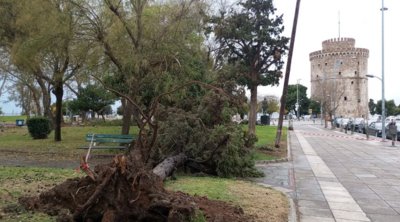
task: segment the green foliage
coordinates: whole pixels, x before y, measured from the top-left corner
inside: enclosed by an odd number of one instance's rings
[[[187,113],[181,110],[173,110],[169,111],[165,118],[160,123],[160,128],[158,142],[160,153],[157,154],[161,157],[170,153],[183,152],[193,161],[188,165],[195,170],[224,177],[243,177],[258,176],[262,175],[256,169],[251,154],[251,147],[254,143],[254,140],[249,140],[246,133],[242,130],[241,125],[224,123],[223,125],[208,125],[207,119],[203,120],[193,113]],[[212,118],[210,122],[220,118]],[[216,110],[215,114],[219,114]]]
[[[213,137],[226,134],[226,132],[229,132],[229,139],[225,147],[222,151],[217,153],[215,160],[217,175],[224,177],[259,177],[263,175],[261,172],[257,171],[253,164],[255,164],[248,147],[245,147],[246,138],[246,134],[242,131],[240,126],[233,127],[219,126],[214,130],[212,135]]]
[[[287,45],[290,39],[282,36],[284,29],[282,16],[274,16],[276,9],[273,5],[273,0],[267,0],[262,1],[256,0],[247,0],[239,2],[238,6],[232,7],[228,13],[221,10],[221,14],[210,19],[209,31],[214,34],[215,40],[218,45],[218,50],[216,54],[217,65],[220,67],[229,67],[228,69],[232,70],[236,84],[247,87],[251,93],[249,123],[249,132],[254,135],[255,131],[257,102],[257,87],[260,85],[264,86],[279,84],[282,74],[281,70],[284,63],[282,57],[288,49]]]
[[[33,139],[46,139],[50,133],[51,131],[51,124],[48,118],[42,117],[31,117],[33,118],[29,118],[27,121],[28,130]]]
[[[307,108],[312,109],[312,113],[317,115],[321,113],[321,105],[320,101],[317,101],[310,99],[309,107]]]
[[[368,103],[369,110],[372,115],[376,114],[377,112],[377,105],[375,104],[373,99],[370,99]]]
[[[394,100],[385,100],[385,104],[386,116],[390,116],[400,114],[400,112],[399,110],[395,104]],[[378,100],[376,106],[375,105],[376,109],[375,110],[377,114],[381,114],[382,112],[382,100]]]
[[[98,85],[88,85],[87,87],[80,90],[77,98],[67,104],[70,106],[68,108],[74,113],[78,113],[79,111],[83,111],[87,112],[87,111],[91,110],[99,114],[105,114],[110,110],[110,105],[114,103],[115,98],[114,95],[109,92],[102,87]]]
[[[273,5],[272,0],[260,1],[248,0],[239,3],[239,7],[233,7],[229,13],[222,12],[219,17],[214,17],[209,21],[213,24],[210,29],[215,34],[216,40],[220,45],[220,50],[218,54],[218,58],[220,62],[227,61],[235,67],[235,71],[237,76],[237,80],[240,85],[244,85],[251,89],[260,85],[273,85],[278,83],[281,76],[281,70],[283,63],[280,56],[285,53],[287,49],[288,38],[281,36],[284,29],[283,24],[282,16],[273,16],[276,10]]]
[[[300,116],[303,115],[308,114],[308,110],[310,102],[310,100],[307,96],[307,87],[303,85],[299,84],[296,84],[292,85],[288,85],[288,91],[286,104],[285,109],[288,111],[295,110],[296,112],[295,105],[297,102],[297,96],[298,94],[299,108],[299,112]]]

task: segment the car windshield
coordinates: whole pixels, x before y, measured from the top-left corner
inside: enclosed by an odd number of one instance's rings
[[[365,120],[362,118],[357,118],[353,121],[356,123],[361,123]]]
[[[349,120],[350,119],[344,118],[340,121],[342,121],[342,123],[347,123]]]
[[[380,122],[375,122],[373,127],[377,129],[381,129],[382,127],[382,123]]]

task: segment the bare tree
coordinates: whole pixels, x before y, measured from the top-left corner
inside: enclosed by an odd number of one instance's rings
[[[333,118],[335,118],[336,112],[339,106],[339,101],[342,99],[345,92],[345,87],[340,84],[336,84],[337,79],[324,79],[322,78],[318,80],[318,88],[315,90],[319,91],[314,95],[320,95],[312,99],[322,102],[321,103],[321,105],[323,112],[323,116],[325,124],[325,128],[329,127],[328,126],[328,121],[332,122],[331,123],[331,129],[335,128],[335,124],[333,122]]]

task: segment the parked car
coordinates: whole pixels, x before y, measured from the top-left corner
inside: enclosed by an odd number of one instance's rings
[[[378,137],[382,137],[382,123],[380,122],[371,122],[368,126],[368,135],[372,135]]]
[[[340,123],[342,120],[342,118],[340,117],[338,117],[334,119],[334,124],[336,127],[340,127]]]
[[[342,127],[340,128],[347,129],[345,128],[349,129],[349,121],[350,123],[351,125],[351,123],[350,121],[352,121],[348,118],[341,118],[338,123],[337,127]]]
[[[382,122],[373,122],[369,124],[368,129],[369,135],[372,135],[378,137],[382,137]],[[389,129],[388,124],[389,126],[390,121],[386,121],[385,124],[385,131],[386,137],[387,139],[391,139],[391,137],[389,133]],[[400,121],[396,121],[397,131],[397,140],[399,140],[400,141],[399,137],[400,135]]]
[[[355,118],[352,122],[351,120],[351,124],[347,124],[349,125],[348,129],[350,129],[350,130],[354,128],[355,133],[356,132],[363,133],[365,132],[364,128],[365,126],[365,122],[364,118]]]

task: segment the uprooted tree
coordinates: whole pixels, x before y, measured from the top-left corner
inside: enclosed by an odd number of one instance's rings
[[[34,198],[25,198],[20,202],[29,208],[38,208],[52,214],[60,214],[65,218],[77,221],[93,220],[98,221],[189,221],[194,217],[199,207],[195,198],[186,195],[167,192],[163,188],[162,181],[181,165],[192,172],[200,172],[223,176],[255,176],[259,175],[250,156],[251,148],[254,143],[254,137],[248,137],[241,127],[231,122],[231,117],[245,102],[244,92],[236,89],[234,81],[226,81],[221,74],[225,70],[211,71],[210,59],[202,46],[202,30],[204,18],[205,4],[199,1],[184,1],[169,3],[151,3],[145,0],[119,1],[106,0],[102,1],[71,1],[80,17],[82,39],[93,41],[91,67],[101,66],[104,71],[102,75],[93,74],[94,78],[103,84],[105,88],[127,100],[133,107],[134,119],[139,129],[138,137],[127,154],[116,156],[110,164],[97,166],[93,169],[89,167],[90,158],[82,158],[81,168],[88,177],[69,180]],[[99,57],[99,51],[104,51],[103,55]]]

